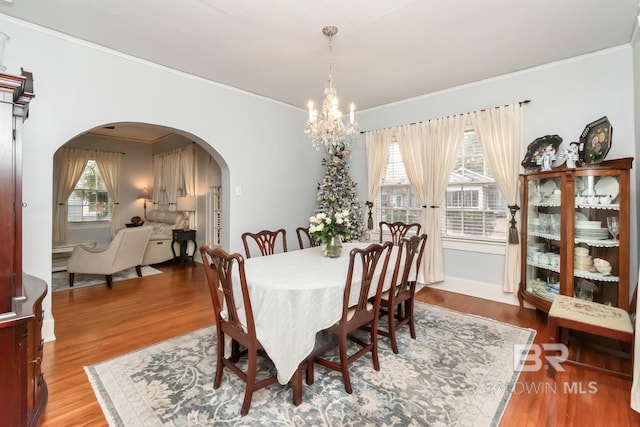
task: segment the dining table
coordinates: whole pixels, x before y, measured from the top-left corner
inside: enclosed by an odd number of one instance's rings
[[[324,256],[322,246],[246,259],[244,264],[246,279],[253,311],[256,335],[275,367],[279,384],[285,385],[293,378],[293,401],[297,406],[301,401],[302,375],[300,367],[315,346],[316,334],[339,321],[342,313],[343,297],[349,264],[350,252],[353,248],[366,248],[372,242],[344,242],[342,254],[337,259]],[[354,265],[350,305],[357,303],[363,267],[357,261]],[[384,282],[383,291],[390,287],[399,247],[393,246]],[[376,269],[375,280],[379,279],[383,263],[381,259]],[[235,268],[233,280],[239,282],[239,274]],[[375,295],[376,286],[372,286],[371,296]]]

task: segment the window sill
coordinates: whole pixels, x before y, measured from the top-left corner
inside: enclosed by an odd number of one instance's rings
[[[506,242],[481,241],[464,239],[458,239],[446,238],[442,237],[443,248],[446,249],[473,252],[485,253],[486,254],[505,255]]]
[[[68,228],[74,230],[91,229],[95,229],[110,228],[110,221],[97,221],[93,222],[68,222]]]

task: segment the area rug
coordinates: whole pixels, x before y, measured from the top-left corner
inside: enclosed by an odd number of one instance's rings
[[[69,276],[67,271],[61,271],[52,273],[52,291],[57,291],[73,289],[101,284],[106,284],[105,275],[83,274],[76,273],[73,287],[69,287]],[[138,277],[134,267],[113,274],[113,281],[115,282]],[[143,277],[160,274],[163,272],[150,266],[143,266],[141,270]]]
[[[303,403],[296,408],[291,402],[291,387],[274,384],[254,393],[249,414],[241,418],[240,410],[245,388],[244,383],[234,374],[225,369],[221,386],[216,390],[212,389],[215,370],[215,328],[209,327],[85,368],[87,374],[110,426],[366,426],[435,426],[498,426],[519,374],[519,369],[535,335],[535,331],[426,304],[415,304],[417,340],[411,340],[407,327],[398,332],[399,354],[393,354],[386,338],[380,337],[379,343],[380,371],[374,371],[369,354],[351,364],[350,371],[353,394],[345,393],[340,373],[317,366],[315,370],[315,383],[309,387],[303,383]],[[265,361],[259,367],[259,377],[272,369]]]

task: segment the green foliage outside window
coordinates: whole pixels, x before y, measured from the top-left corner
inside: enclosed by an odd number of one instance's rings
[[[95,160],[89,160],[86,165],[82,175],[68,200],[68,222],[89,222],[106,221],[110,220],[109,201],[109,196]]]

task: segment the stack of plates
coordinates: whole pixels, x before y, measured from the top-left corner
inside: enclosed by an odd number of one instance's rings
[[[591,271],[596,271],[594,265],[593,261],[592,256],[589,255],[583,256],[575,254],[574,257],[574,269],[578,270]]]
[[[607,239],[609,235],[607,228],[602,228],[602,223],[599,221],[576,221],[576,228],[575,233],[578,238],[590,239],[599,240]]]
[[[582,229],[576,228],[576,237],[580,238],[587,239],[601,240],[608,239],[609,233],[607,228],[593,229]]]

